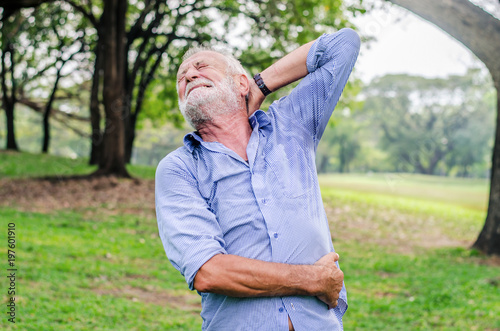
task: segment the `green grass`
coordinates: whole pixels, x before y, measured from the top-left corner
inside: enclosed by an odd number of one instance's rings
[[[4,151],[0,151],[0,178],[4,177],[15,178],[43,177],[48,176],[59,176],[82,175],[89,174],[96,170],[97,166],[88,166],[88,159],[73,159],[42,154],[35,154]],[[133,177],[149,179],[154,179],[155,169],[152,167],[137,165],[128,165],[127,168]]]
[[[35,154],[4,151],[0,151],[0,178],[4,177],[19,178],[51,176],[63,176],[87,174],[95,171],[96,167],[87,165],[88,160],[84,159],[73,159],[43,154]]]
[[[191,301],[198,302],[198,298],[187,292],[184,280],[168,262],[157,234],[155,219],[145,220],[137,216],[125,215],[114,217],[100,215],[87,219],[74,212],[61,212],[50,214],[26,213],[8,209],[0,209],[1,226],[7,229],[7,222],[15,223],[17,236],[16,259],[18,272],[16,301],[18,305],[16,323],[18,328],[25,330],[182,330],[200,329],[199,309],[187,302],[182,310],[167,301],[189,295]],[[15,329],[3,317],[2,329]],[[149,303],[160,296],[162,304]],[[7,284],[2,280],[2,289]],[[7,242],[4,234],[2,242]],[[122,289],[132,289],[127,292]]]
[[[489,190],[489,183],[488,179],[455,178],[445,177],[410,174],[401,173],[403,174],[369,174],[365,175],[355,174],[335,174],[321,175],[320,180],[323,187],[332,187],[336,189],[350,190],[358,192],[373,193],[387,195],[393,197],[407,197],[420,200],[441,202],[484,211],[487,206],[487,198]]]
[[[339,253],[348,291],[349,309],[344,318],[345,330],[500,330],[500,267],[468,247],[476,237],[484,221],[485,212],[479,197],[487,193],[487,185],[482,181],[406,175],[395,186],[405,187],[397,191],[386,187],[384,175],[351,175],[347,176],[329,175],[321,178],[326,209],[330,219],[335,248]],[[16,301],[18,306],[15,326],[8,323],[5,314],[0,322],[0,330],[201,330],[200,298],[188,289],[183,278],[168,262],[158,235],[154,211],[146,215],[129,214],[118,208],[112,212],[95,208],[56,211],[46,214],[19,211],[11,207],[0,207],[0,243],[6,243],[7,222],[16,223],[16,262],[18,270]],[[0,153],[0,176],[19,177],[55,175],[58,163],[69,167],[67,175],[92,171],[83,160],[70,160],[46,156]],[[154,178],[154,169],[146,167],[130,167],[130,171],[137,177]],[[6,303],[7,278],[2,276],[0,283],[2,303]],[[474,197],[471,204],[460,199],[468,192]]]
[[[323,193],[326,204],[331,208],[339,210],[347,207],[347,212],[337,214],[334,220],[330,219],[335,246],[340,255],[341,266],[344,272],[350,308],[344,318],[345,330],[498,330],[500,326],[500,267],[488,265],[488,259],[479,255],[477,251],[467,249],[479,232],[484,221],[485,212],[446,203],[410,198],[326,188]]]

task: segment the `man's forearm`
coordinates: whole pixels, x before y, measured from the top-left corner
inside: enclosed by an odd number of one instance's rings
[[[313,265],[294,265],[268,262],[226,254],[215,255],[200,268],[194,280],[194,286],[198,291],[216,293],[236,297],[286,296],[298,295],[317,296],[323,301],[331,306],[335,306],[338,294],[342,286],[343,274],[334,264],[338,257],[336,253],[329,253]]]
[[[308,42],[310,43],[305,44],[291,52],[285,56],[263,71],[262,70],[261,76],[267,87],[272,91],[274,91],[306,76],[308,73],[306,62],[308,53],[314,41]]]
[[[315,274],[314,266],[306,265],[293,265],[278,263],[267,262],[228,254],[220,254],[215,256],[201,267],[196,276],[194,282],[194,287],[202,292],[212,292],[237,297],[277,296],[296,295],[317,295],[311,285],[311,278],[314,278]]]
[[[271,91],[275,91],[306,76],[308,73],[306,62],[308,53],[314,42],[314,40],[294,50],[260,73],[265,84]],[[249,115],[259,108],[265,98],[253,80],[252,79],[250,87],[250,94]]]

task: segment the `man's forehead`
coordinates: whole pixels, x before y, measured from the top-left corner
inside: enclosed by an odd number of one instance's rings
[[[189,65],[194,64],[200,63],[215,64],[226,66],[224,55],[213,51],[208,50],[206,51],[201,51],[194,54],[183,61],[179,67],[178,74],[186,70]]]

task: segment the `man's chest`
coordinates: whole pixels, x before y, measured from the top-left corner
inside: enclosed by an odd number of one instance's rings
[[[229,153],[208,151],[201,157],[197,168],[199,188],[211,211],[215,214],[224,237],[228,252],[248,257],[285,262],[291,258],[290,247],[299,246],[307,246],[311,243],[321,240],[320,251],[324,252],[327,247],[324,232],[324,220],[321,216],[322,207],[318,202],[318,191],[317,178],[314,168],[313,151],[308,152],[292,139],[285,141],[272,141],[261,139],[254,149],[249,149],[249,162],[243,162]],[[271,251],[263,251],[263,247],[271,248]],[[262,254],[270,256],[263,259]]]

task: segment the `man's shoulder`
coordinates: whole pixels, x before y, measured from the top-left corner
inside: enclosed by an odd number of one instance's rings
[[[190,169],[193,163],[193,156],[189,149],[184,146],[182,146],[166,155],[159,163],[156,170],[156,178],[161,174],[163,175],[170,174],[190,172]]]

